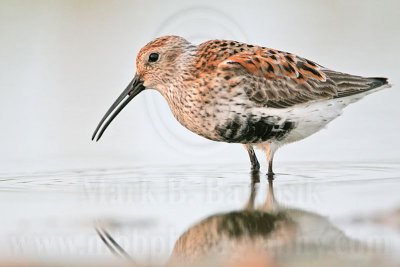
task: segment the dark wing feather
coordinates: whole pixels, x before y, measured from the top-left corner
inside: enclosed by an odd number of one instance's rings
[[[247,50],[233,55],[218,64],[218,70],[234,78],[234,86],[243,87],[249,99],[260,105],[275,108],[286,108],[295,105],[317,100],[337,98],[359,93],[384,85],[387,81],[383,78],[367,78],[331,71],[313,62],[289,53],[261,47],[254,47],[251,51]]]
[[[335,82],[337,89],[338,95],[336,96],[337,98],[349,96],[357,94],[381,87],[388,84],[387,78],[373,77],[363,77],[334,71],[326,69],[324,72],[329,78]]]

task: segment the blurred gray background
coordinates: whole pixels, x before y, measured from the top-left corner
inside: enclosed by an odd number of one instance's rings
[[[285,147],[277,153],[276,168],[290,161],[352,161],[391,162],[400,160],[399,119],[399,113],[400,35],[400,2],[395,0],[377,1],[334,0],[316,1],[227,1],[167,1],[71,1],[4,1],[0,3],[0,152],[0,172],[127,166],[135,164],[203,164],[212,163],[231,164],[239,162],[247,164],[247,155],[241,145],[215,143],[199,137],[180,126],[174,119],[162,97],[156,91],[147,91],[138,96],[114,121],[99,143],[91,142],[91,134],[104,113],[132,78],[135,72],[135,57],[140,48],[155,37],[166,34],[180,35],[196,43],[209,39],[226,38],[257,44],[295,53],[333,69],[365,76],[388,76],[394,87],[369,96],[346,109],[344,115],[330,124],[328,128],[303,141]]]

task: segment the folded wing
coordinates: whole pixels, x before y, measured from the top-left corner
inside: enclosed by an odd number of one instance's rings
[[[230,77],[231,85],[243,87],[249,99],[260,105],[275,108],[286,108],[295,105],[317,100],[328,99],[353,95],[379,87],[387,83],[386,78],[366,78],[333,71],[325,68],[309,60],[297,56],[293,54],[262,47],[259,47],[250,51],[244,51],[233,55],[218,64],[218,70],[223,72]]]

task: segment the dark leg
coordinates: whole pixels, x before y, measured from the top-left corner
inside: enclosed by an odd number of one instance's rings
[[[274,176],[273,167],[273,155],[270,160],[269,158],[268,165],[268,177],[272,177]]]
[[[276,150],[276,146],[272,143],[271,143],[267,145],[265,149],[266,151],[266,155],[268,162],[268,171],[267,175],[269,179],[273,179],[274,175],[273,168],[273,163],[274,155]]]
[[[244,145],[248,153],[251,163],[251,168],[252,172],[258,172],[260,168],[260,165],[257,159],[256,155],[252,146],[250,145],[246,144]]]

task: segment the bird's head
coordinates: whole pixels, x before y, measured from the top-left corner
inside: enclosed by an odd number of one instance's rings
[[[147,88],[155,89],[163,93],[171,83],[173,80],[173,75],[180,63],[178,62],[180,57],[191,44],[183,38],[178,36],[163,36],[152,41],[143,47],[137,55],[136,64],[136,73],[133,79],[108,110],[98,125],[91,139],[99,140],[108,126],[119,113],[134,97]]]
[[[161,91],[171,79],[171,75],[173,75],[176,68],[179,63],[179,56],[185,52],[190,43],[182,37],[176,36],[165,36],[156,39],[149,43],[141,49],[137,56],[136,63],[136,71],[141,80],[146,88],[152,88]]]

